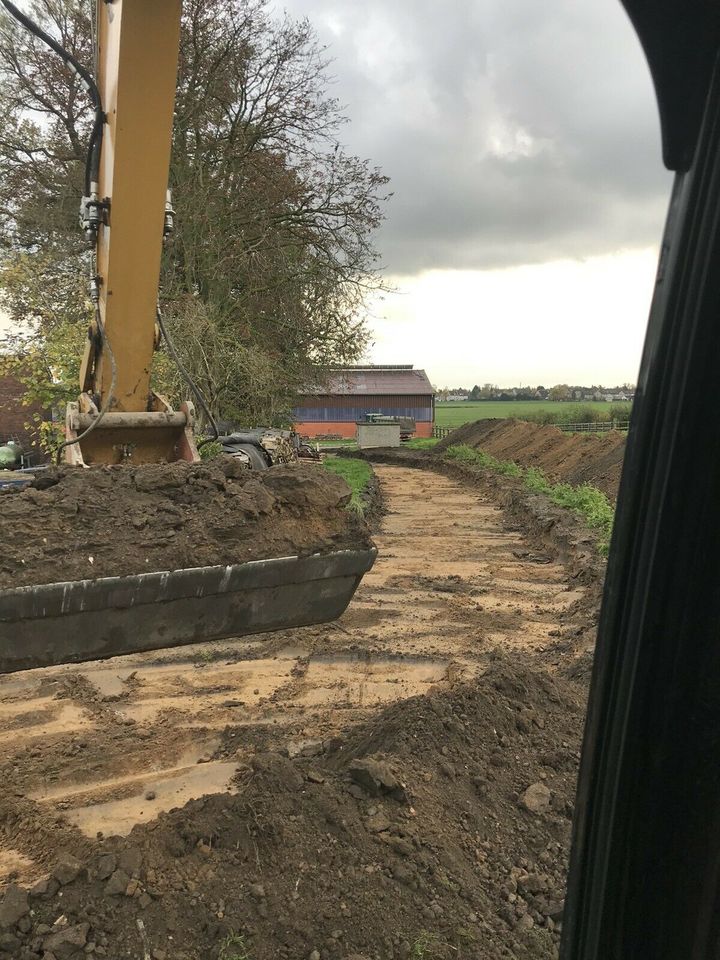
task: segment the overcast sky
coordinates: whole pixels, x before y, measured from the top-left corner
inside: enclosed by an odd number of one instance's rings
[[[386,223],[377,238],[389,279],[399,291],[370,307],[375,342],[369,357],[378,362],[412,362],[425,367],[437,385],[635,381],[670,184],[661,162],[657,114],[649,75],[638,42],[618,0],[338,0],[278,0],[277,9],[309,18],[334,59],[335,90],[351,121],[343,132],[347,148],[379,165],[392,180]]]
[[[372,159],[391,179],[392,198],[387,207],[387,220],[377,237],[388,281],[398,291],[368,305],[374,340],[368,360],[424,366],[436,385],[590,383],[635,381],[671,178],[661,165],[657,114],[649,74],[636,37],[618,0],[275,0],[277,12],[308,17],[333,58],[334,93],[346,107],[345,145],[354,153]]]

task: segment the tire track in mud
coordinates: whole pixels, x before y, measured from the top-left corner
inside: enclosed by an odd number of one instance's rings
[[[574,609],[583,599],[583,589],[571,585],[564,567],[535,549],[519,529],[510,527],[493,500],[442,475],[380,464],[376,469],[388,511],[376,538],[381,555],[344,616],[334,624],[88,664],[37,671],[0,678],[0,740],[5,748],[0,771],[0,879],[34,880],[57,851],[58,837],[66,847],[82,847],[99,834],[127,833],[135,825],[203,794],[233,790],[233,773],[258,749],[273,746],[311,754],[340,732],[388,704],[482,672],[496,647],[540,656],[550,666],[558,635],[574,628]]]

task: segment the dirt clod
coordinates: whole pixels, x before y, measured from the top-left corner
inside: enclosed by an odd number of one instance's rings
[[[130,881],[130,877],[123,871],[119,869],[114,871],[108,880],[105,889],[106,896],[117,896],[124,895]]]
[[[80,861],[69,853],[64,853],[53,869],[52,876],[59,884],[63,886],[74,881],[78,876],[83,867]]]
[[[529,786],[522,796],[521,801],[524,807],[532,813],[537,814],[545,813],[550,809],[551,797],[551,792],[545,784],[539,782]]]
[[[86,922],[66,927],[48,936],[43,942],[43,949],[48,953],[52,953],[59,960],[69,960],[81,949],[86,945],[90,924]]]
[[[404,787],[392,771],[387,763],[370,758],[353,761],[349,768],[349,774],[354,781],[372,796],[388,795],[402,802],[406,800],[407,796]]]
[[[14,884],[10,884],[6,889],[0,903],[0,928],[4,930],[11,928],[24,916],[29,912],[28,896],[27,891]]]

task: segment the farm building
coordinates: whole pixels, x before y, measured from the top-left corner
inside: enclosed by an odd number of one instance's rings
[[[26,453],[30,453],[38,437],[37,432],[31,425],[34,419],[49,419],[49,412],[44,410],[39,404],[25,404],[25,389],[20,380],[10,374],[0,374],[0,445],[9,440],[16,440]]]
[[[412,365],[366,365],[341,368],[334,371],[324,385],[309,389],[299,399],[294,414],[295,429],[302,435],[313,437],[325,435],[347,437],[355,437],[356,422],[364,420],[368,413],[413,418],[416,422],[415,436],[432,437],[434,417],[434,390],[424,370],[415,370]]]

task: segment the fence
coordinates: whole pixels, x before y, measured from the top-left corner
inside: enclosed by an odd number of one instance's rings
[[[564,432],[576,432],[599,433],[614,431],[627,432],[629,425],[629,421],[602,421],[583,423],[563,423],[556,425]]]
[[[599,421],[597,422],[573,423],[565,423],[555,424],[562,432],[593,433],[603,433],[613,431],[627,432],[629,425],[629,421]],[[434,426],[432,436],[437,439],[442,439],[451,434],[456,427],[444,427]]]

